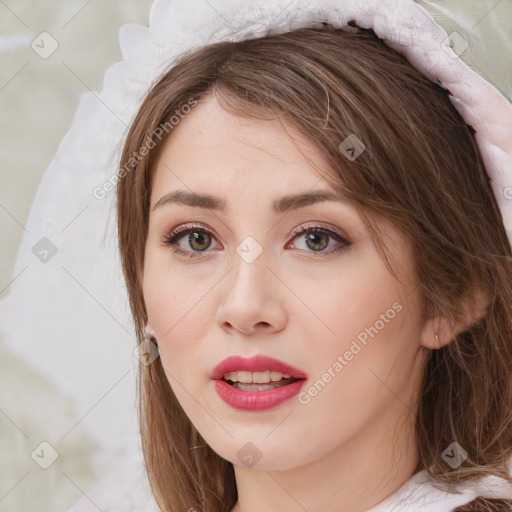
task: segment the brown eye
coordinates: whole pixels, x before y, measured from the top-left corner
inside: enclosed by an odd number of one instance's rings
[[[197,226],[183,225],[170,233],[162,235],[161,243],[165,246],[173,247],[173,253],[178,254],[192,258],[197,257],[203,252],[209,255],[212,243],[215,239],[209,231]]]
[[[330,254],[343,249],[351,245],[348,241],[339,234],[329,229],[318,226],[301,226],[293,233],[294,235],[293,240],[303,241],[306,243],[302,244],[294,242],[294,248],[303,249],[307,252],[326,254]],[[324,250],[330,245],[331,250]]]
[[[310,232],[305,235],[306,241],[307,246],[313,250],[317,251],[325,249],[329,242],[329,237],[327,234],[318,232]]]
[[[211,244],[211,239],[210,234],[204,231],[195,230],[190,232],[188,238],[188,242],[193,249],[199,251],[203,251],[209,248]]]

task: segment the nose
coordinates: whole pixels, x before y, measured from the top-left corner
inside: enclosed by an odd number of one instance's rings
[[[250,264],[241,258],[235,256],[235,264],[224,283],[220,303],[215,320],[221,328],[228,333],[235,331],[248,336],[258,334],[270,334],[281,331],[287,324],[287,315],[284,303],[285,297],[285,287],[268,266],[263,254]]]

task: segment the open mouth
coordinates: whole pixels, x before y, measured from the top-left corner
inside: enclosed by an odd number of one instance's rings
[[[297,395],[307,378],[305,373],[287,364],[266,356],[258,356],[247,359],[235,356],[226,359],[214,368],[209,377],[215,382],[215,390],[223,401],[235,409],[249,411],[261,411],[276,407]]]
[[[244,391],[262,391],[276,388],[285,386],[302,379],[290,377],[284,378],[284,377],[277,381],[273,381],[266,383],[244,382],[222,379],[231,386]]]

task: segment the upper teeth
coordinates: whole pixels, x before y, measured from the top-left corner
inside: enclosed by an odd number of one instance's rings
[[[251,383],[251,382],[258,383],[267,383],[271,381],[278,381],[284,378],[290,378],[290,375],[282,372],[268,370],[261,372],[239,371],[227,372],[223,375],[225,380],[229,380],[234,382]]]

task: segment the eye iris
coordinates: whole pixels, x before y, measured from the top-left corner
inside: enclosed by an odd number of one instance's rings
[[[191,246],[195,249],[199,251],[202,251],[206,249],[210,246],[211,242],[210,238],[208,234],[204,232],[197,232],[197,231],[189,234],[189,242]],[[204,242],[205,238],[209,242],[205,245],[207,246],[197,248],[195,246],[198,242],[200,246]]]
[[[329,238],[327,234],[316,232],[312,232],[314,233],[307,233],[306,236],[306,242],[309,247],[316,250],[321,250],[325,248],[328,244],[328,238]],[[322,241],[322,236],[325,243],[320,243],[320,247],[316,244],[318,244],[318,239],[319,237]],[[313,242],[314,246],[311,246],[310,242]]]

